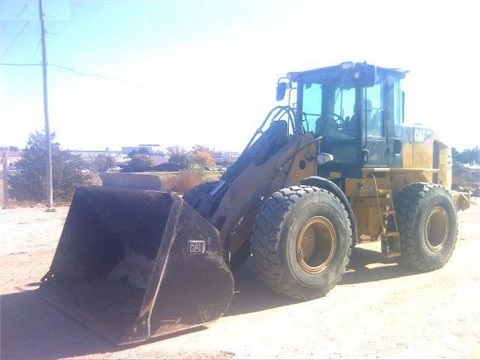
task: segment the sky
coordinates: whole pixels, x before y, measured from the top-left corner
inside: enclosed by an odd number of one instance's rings
[[[156,143],[165,148],[176,144],[187,149],[194,145],[205,145],[218,151],[241,151],[274,105],[276,80],[289,72],[338,64],[344,61],[365,61],[379,66],[409,69],[405,82],[407,122],[422,123],[438,130],[448,144],[460,150],[480,146],[480,141],[476,131],[480,119],[474,106],[480,94],[478,36],[480,29],[475,2],[468,0],[236,0],[43,0],[46,31],[47,85],[49,124],[62,148],[73,150],[118,150],[122,147]],[[41,37],[38,0],[0,0],[0,146],[24,147],[30,134],[45,128]]]

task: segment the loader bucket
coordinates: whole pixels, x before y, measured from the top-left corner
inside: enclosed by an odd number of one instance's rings
[[[171,334],[210,323],[221,317],[230,304],[233,294],[233,276],[223,258],[218,231],[175,193],[100,186],[85,186],[76,190],[50,269],[42,279],[38,290],[41,297],[78,321],[119,345],[138,343],[154,337]]]

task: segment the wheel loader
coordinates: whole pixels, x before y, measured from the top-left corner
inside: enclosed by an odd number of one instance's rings
[[[377,241],[382,255],[414,271],[426,272],[442,268],[452,255],[457,239],[457,212],[470,206],[470,194],[452,190],[452,150],[432,129],[418,124],[410,125],[404,121],[405,96],[400,85],[408,72],[400,69],[380,67],[365,63],[346,62],[337,65],[305,71],[291,72],[278,80],[276,98],[279,104],[270,111],[236,161],[215,181],[204,182],[182,194],[163,191],[156,181],[106,181],[100,186],[77,187],[50,269],[41,280],[39,294],[55,306],[119,345],[132,344],[206,325],[216,320],[226,312],[234,294],[233,271],[247,260],[251,261],[261,281],[282,296],[304,301],[324,296],[339,282],[347,267],[353,247],[360,243]]]

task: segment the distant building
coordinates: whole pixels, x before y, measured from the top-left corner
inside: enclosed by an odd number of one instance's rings
[[[169,158],[168,156],[152,155],[150,157],[152,161],[152,166],[156,166],[164,164],[169,162]]]
[[[227,165],[232,163],[237,160],[240,154],[237,152],[226,151],[222,151],[220,152],[216,152],[214,155],[214,159],[217,165]]]
[[[107,150],[69,150],[71,154],[75,155],[79,155],[86,163],[93,163],[98,156],[101,155],[112,157],[115,159],[116,163],[121,162],[123,159],[121,152],[117,151]]]
[[[117,157],[121,155],[121,151],[103,150],[69,150],[70,153],[74,155],[79,155],[83,158],[86,159],[91,158],[95,158],[99,155],[103,155],[108,156]]]
[[[153,153],[158,152],[159,148],[159,144],[141,144],[137,146],[127,146],[121,147],[121,153],[127,155],[133,151],[138,151],[142,149],[146,149],[151,153]]]
[[[22,158],[22,150],[13,150],[11,149],[7,151],[7,148],[1,148],[0,151],[0,172],[3,168],[4,161],[8,162],[6,163],[8,168],[14,168],[16,163]],[[6,155],[6,160],[5,158]]]

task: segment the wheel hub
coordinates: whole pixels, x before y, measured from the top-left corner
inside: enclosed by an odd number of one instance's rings
[[[296,248],[297,252],[297,260],[300,266],[305,272],[313,274],[322,272],[329,266],[334,256],[336,250],[337,242],[336,232],[332,223],[326,217],[317,216],[310,219],[304,224],[297,238]]]
[[[441,250],[447,240],[449,231],[448,215],[444,208],[440,207],[435,207],[431,212],[428,217],[426,224],[426,244],[429,249],[434,252]]]

